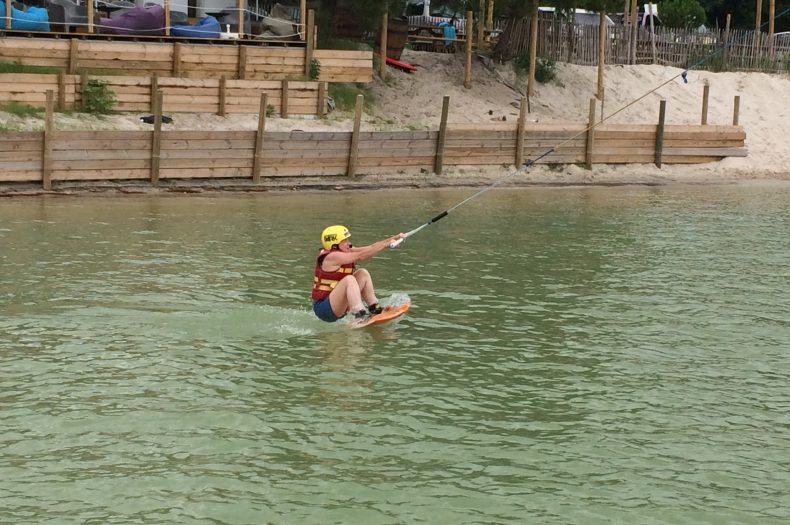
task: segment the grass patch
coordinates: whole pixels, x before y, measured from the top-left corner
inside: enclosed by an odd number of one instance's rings
[[[2,104],[0,104],[0,111],[2,111],[22,118],[31,117],[35,117],[40,118],[44,112],[43,108],[32,106],[31,105],[14,101],[10,101]]]
[[[329,95],[335,100],[335,108],[340,111],[353,111],[355,108],[357,94],[362,94],[364,98],[363,108],[368,111],[372,109],[375,101],[375,97],[370,88],[363,84],[345,83],[329,83]]]
[[[41,66],[27,65],[23,64],[19,61],[15,61],[11,62],[7,61],[0,61],[0,73],[25,73],[48,74],[57,74],[60,70],[59,68],[52,66]]]

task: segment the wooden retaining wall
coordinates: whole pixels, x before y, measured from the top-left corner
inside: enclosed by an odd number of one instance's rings
[[[0,74],[0,103],[14,101],[44,108],[47,91],[53,91],[60,110],[79,108],[82,101],[82,83],[90,79],[104,80],[117,97],[114,109],[121,111],[140,112],[154,112],[152,92],[160,89],[163,93],[163,112],[258,113],[260,93],[267,93],[269,103],[279,115],[324,115],[326,110],[326,85],[322,87],[320,82],[239,80],[201,79],[138,77],[117,76],[85,77],[74,75],[12,74]]]
[[[320,62],[320,82],[371,82],[373,74],[372,51],[342,50],[308,50],[304,48],[269,47],[257,45],[227,45],[162,42],[98,41],[94,40],[2,37],[0,41],[0,60],[15,61],[28,65],[57,67],[73,75],[80,70],[111,75],[151,75],[206,79],[218,79],[224,76],[230,79],[255,80],[278,80],[303,78],[307,71],[305,63],[309,54]]]
[[[163,131],[157,136],[155,131],[90,131],[0,132],[0,182],[41,181],[46,189],[52,181],[139,179],[148,179],[155,183],[161,179],[229,178],[255,178],[256,159],[260,167],[256,177],[346,175],[351,173],[382,173],[423,168],[441,172],[441,166],[500,166],[537,157],[564,142],[557,152],[542,159],[540,163],[698,163],[714,161],[727,156],[746,156],[745,133],[741,126],[675,125],[629,125],[614,124],[597,126],[589,137],[584,124],[527,124],[522,128],[503,123],[492,125],[452,125],[438,131],[360,132],[355,138],[352,132],[264,132],[260,138],[257,131]],[[519,153],[518,142],[523,142],[523,149]]]

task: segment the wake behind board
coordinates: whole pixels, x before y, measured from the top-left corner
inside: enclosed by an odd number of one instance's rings
[[[372,316],[360,322],[350,321],[348,324],[349,328],[356,329],[378,324],[382,324],[390,322],[402,316],[410,309],[410,302],[406,302],[398,305],[386,306],[381,313]]]

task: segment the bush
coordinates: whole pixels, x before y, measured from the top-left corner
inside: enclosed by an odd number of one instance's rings
[[[544,57],[537,57],[535,76],[536,80],[541,83],[546,83],[556,79],[556,64],[554,60]],[[529,52],[524,52],[513,58],[513,68],[517,75],[522,76],[528,76],[530,64]]]
[[[321,68],[320,61],[314,58],[310,60],[309,76],[309,80],[313,81],[317,81],[320,76],[320,72]]]
[[[108,86],[108,82],[100,80],[89,80],[82,94],[82,111],[94,114],[106,114],[111,113],[116,100],[115,94]]]

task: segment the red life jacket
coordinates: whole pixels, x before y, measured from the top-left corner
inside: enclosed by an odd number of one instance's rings
[[[323,270],[321,266],[324,259],[332,250],[321,249],[318,255],[314,273],[314,282],[312,290],[312,300],[320,300],[326,298],[337,285],[340,280],[354,273],[355,267],[354,263],[340,266],[337,270],[330,272]]]

